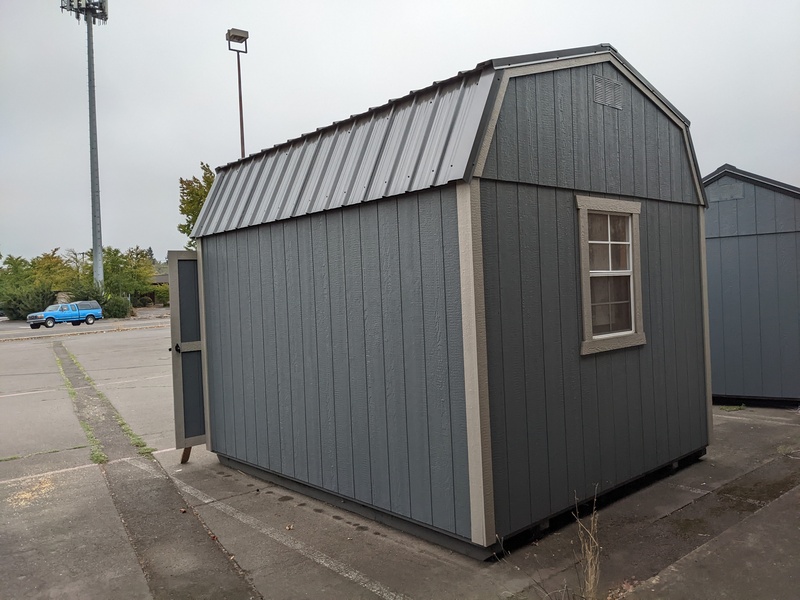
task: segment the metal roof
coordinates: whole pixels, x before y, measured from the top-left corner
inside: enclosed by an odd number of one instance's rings
[[[220,168],[193,233],[194,238],[424,189],[465,178],[475,151],[476,141],[494,79],[493,69],[476,69],[389,103]]]
[[[703,185],[707,186],[725,175],[728,175],[740,180],[756,184],[794,197],[800,199],[800,188],[755,174],[739,169],[732,165],[728,164],[724,164],[713,172],[703,178]]]
[[[472,176],[475,160],[499,85],[499,72],[507,68],[606,53],[615,57],[688,126],[688,121],[608,44],[490,60],[478,64],[475,68],[365,112],[220,167],[191,237],[200,237],[425,189],[459,180],[468,181]]]

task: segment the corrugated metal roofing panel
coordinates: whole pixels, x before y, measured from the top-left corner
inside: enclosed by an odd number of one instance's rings
[[[320,145],[320,136],[316,135],[313,137],[308,136],[300,148],[298,159],[294,165],[291,181],[287,189],[283,191],[284,198],[282,203],[280,212],[272,220],[279,220],[289,218],[293,216],[294,209],[309,178],[316,155]]]
[[[492,83],[492,69],[488,68],[486,77],[479,71],[468,72],[385,105],[220,168],[215,183],[193,233],[197,237],[400,194],[464,178]]]
[[[213,232],[222,231],[217,226],[219,215],[223,213],[223,209],[230,197],[227,191],[232,182],[236,179],[238,173],[235,171],[223,171],[217,173],[215,180],[198,218],[198,221],[192,235],[203,235]]]
[[[374,170],[384,145],[385,137],[389,128],[393,106],[387,110],[376,112],[370,122],[364,122],[361,126],[364,130],[364,137],[360,148],[350,145],[354,160],[351,165],[352,171],[343,173],[342,177],[346,186],[341,197],[335,199],[328,207],[329,209],[341,206],[359,203],[368,199],[367,192]]]
[[[248,162],[248,166],[244,171],[244,177],[238,189],[238,196],[236,199],[236,208],[232,211],[231,216],[226,226],[226,230],[234,229],[238,228],[251,200],[252,191],[256,183],[257,174],[263,162],[262,158]]]
[[[402,160],[405,140],[408,127],[413,118],[416,106],[412,104],[411,106],[396,104],[384,140],[383,148],[377,156],[372,178],[366,192],[365,200],[380,198],[391,194],[392,178],[398,163]],[[404,193],[400,191],[395,194]]]
[[[449,117],[456,108],[461,88],[450,87],[449,89],[442,89],[432,103],[432,112],[425,142],[420,150],[415,172],[410,182],[410,188],[422,189],[434,185],[434,178],[441,163],[441,149],[446,147],[447,141],[452,128],[452,121]]]
[[[265,172],[268,168],[269,161],[264,157],[260,158],[257,172],[254,172],[254,182],[247,203],[247,207],[242,216],[238,225],[240,227],[246,227],[252,225],[259,207],[260,203],[267,180]]]
[[[276,192],[280,187],[285,173],[289,155],[287,151],[283,151],[268,157],[270,164],[270,169],[266,176],[267,179],[264,192],[260,202],[260,208],[255,214],[254,224],[258,224],[266,222],[267,217],[276,201]]]
[[[307,190],[306,194],[309,196],[306,209],[307,213],[317,212],[325,209],[334,197],[339,179],[345,165],[354,139],[356,139],[353,123],[348,122],[342,125],[341,129],[336,131],[336,136],[332,135],[330,155],[327,161],[327,166],[321,173],[317,189],[313,190]]]
[[[472,129],[472,123],[480,123],[483,115],[495,75],[492,71],[485,71],[469,85],[469,78],[465,81],[466,85],[462,88],[460,100],[455,110],[463,117],[452,124],[452,130],[445,150],[442,157],[445,162],[441,164],[437,170],[435,185],[440,185],[463,177],[469,165],[469,160],[472,153],[475,133]]]
[[[313,202],[319,192],[322,180],[330,167],[332,148],[342,136],[338,128],[321,133],[316,145],[314,158],[311,164],[303,189],[291,211],[291,217],[309,213]]]
[[[269,211],[264,222],[271,222],[280,219],[284,211],[284,207],[288,200],[287,193],[297,176],[297,167],[301,160],[303,154],[306,149],[306,140],[300,139],[287,148],[286,163],[280,181],[280,186],[275,189]]]
[[[383,195],[388,196],[403,194],[412,187],[411,182],[417,170],[435,114],[434,107],[438,94],[438,89],[431,92],[415,96],[413,106],[408,106],[409,119],[405,127],[403,146],[403,150],[397,154],[398,158],[394,163],[388,186]]]

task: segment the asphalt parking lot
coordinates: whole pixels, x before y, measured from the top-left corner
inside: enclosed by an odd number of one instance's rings
[[[168,320],[153,315],[135,320],[103,323],[108,329],[57,327],[34,337],[15,324],[0,322],[0,479],[0,597],[19,598],[222,598],[533,598],[556,597],[565,589],[581,592],[576,565],[578,529],[570,517],[553,523],[553,529],[539,539],[522,540],[496,561],[478,562],[356,515],[222,466],[213,454],[196,447],[188,464],[180,465],[180,452],[174,450]],[[601,598],[794,598],[800,582],[800,414],[795,408],[714,408],[714,442],[705,458],[672,473],[663,472],[599,505]],[[152,461],[114,430],[115,413],[154,452]],[[85,424],[98,434],[110,461],[102,466],[93,463]]]

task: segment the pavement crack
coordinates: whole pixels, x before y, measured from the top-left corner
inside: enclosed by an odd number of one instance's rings
[[[111,498],[153,596],[156,600],[178,598],[206,599],[227,598],[262,598],[238,564],[186,502],[173,481],[159,463],[152,458],[152,449],[144,447],[144,443],[125,422],[107,397],[99,391],[89,375],[61,342],[56,341],[53,348],[73,404],[73,409],[90,442],[94,461],[98,462]],[[105,453],[105,460],[97,460],[96,452]]]
[[[118,413],[105,396],[96,390],[83,369],[68,352],[62,342],[55,342],[52,347],[72,402],[75,414],[91,446],[91,457],[93,462],[100,463],[137,454],[136,449],[121,429],[117,422]]]

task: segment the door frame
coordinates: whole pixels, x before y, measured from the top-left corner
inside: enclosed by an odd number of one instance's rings
[[[202,265],[198,251],[168,251],[170,295],[170,349],[172,356],[173,396],[176,449],[189,448],[195,445],[205,444],[210,447],[208,408],[205,344],[205,315],[202,291]],[[185,351],[199,351],[201,355],[201,387],[203,400],[205,434],[187,438],[185,433],[182,358],[181,354],[173,350],[179,342]],[[180,313],[180,294],[178,261],[194,260],[197,264],[198,299],[200,326],[200,341],[190,342],[181,342]]]

